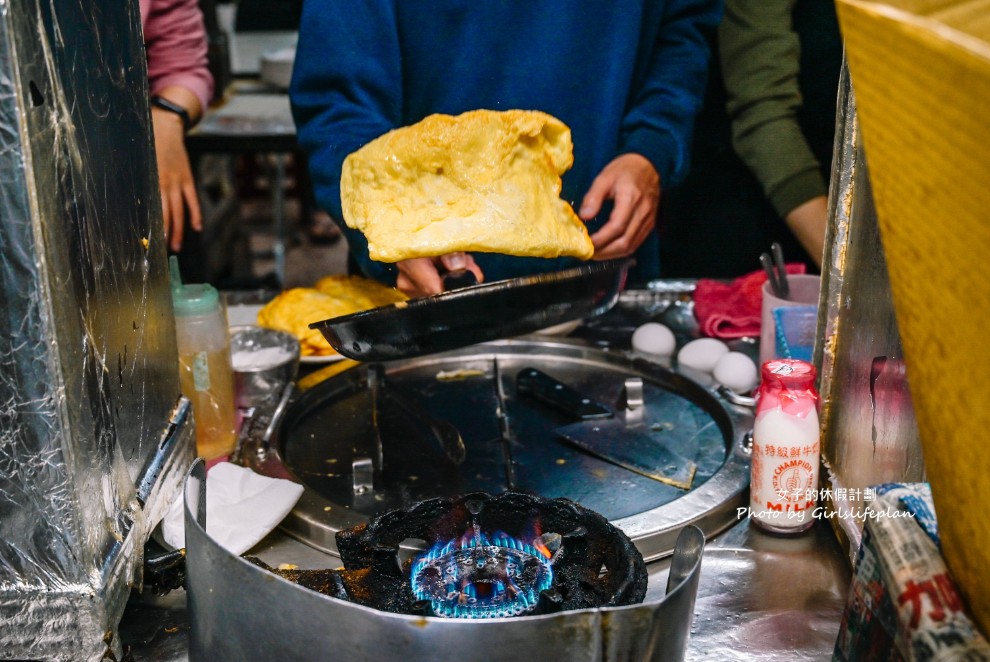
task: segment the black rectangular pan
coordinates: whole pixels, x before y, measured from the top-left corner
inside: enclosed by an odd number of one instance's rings
[[[633,260],[625,259],[585,263],[572,269],[475,285],[309,324],[310,328],[319,330],[335,350],[345,357],[360,361],[381,361],[408,358],[450,350],[478,343],[530,333],[565,322],[597,316],[609,310],[618,300]]]

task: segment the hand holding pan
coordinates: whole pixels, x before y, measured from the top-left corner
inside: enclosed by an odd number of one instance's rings
[[[411,297],[428,296],[458,288],[476,284],[483,279],[483,275],[472,257],[468,253],[459,252],[432,258],[413,258],[396,263],[399,272],[396,285],[402,291]]]
[[[308,326],[319,331],[342,356],[361,361],[381,361],[409,358],[458,348],[478,343],[525,334],[572,320],[595,317],[609,310],[618,299],[633,259],[624,259],[584,263],[573,269],[469,286],[349,315],[314,322]]]

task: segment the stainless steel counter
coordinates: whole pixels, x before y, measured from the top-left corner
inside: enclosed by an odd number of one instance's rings
[[[692,631],[686,660],[761,660],[765,662],[830,659],[844,609],[850,578],[849,566],[829,526],[821,521],[805,534],[795,538],[781,538],[762,533],[744,521],[709,544],[705,551]]]
[[[791,539],[764,534],[743,520],[708,541],[703,559],[692,632],[686,655],[686,660],[759,660],[763,662],[830,659],[840,624],[850,580],[849,562],[828,524],[822,520],[805,533]],[[163,597],[144,595],[131,598],[119,632],[133,662],[188,660],[189,631],[185,593],[180,590]],[[633,327],[660,314],[672,300],[686,299],[694,283],[661,282],[662,288],[624,293],[619,305],[603,318],[581,328],[574,334],[598,345],[626,351]],[[276,530],[250,552],[273,567],[286,562],[305,569],[339,567],[339,561]],[[664,593],[670,561],[660,560],[649,564],[650,582],[646,600],[659,599]],[[755,344],[741,342],[736,349],[755,353]],[[696,332],[695,328],[678,328],[674,329],[689,336]]]
[[[746,519],[708,543],[705,552],[687,660],[759,660],[763,662],[830,659],[840,623],[850,576],[847,562],[828,525],[821,522],[801,536],[790,538],[771,536],[754,529]],[[185,591],[177,590],[163,597],[136,595],[130,600],[121,625],[121,636],[132,662],[176,662],[188,660],[188,625]],[[335,564],[335,560],[276,531],[260,543],[252,553],[271,565],[291,563],[307,569]],[[663,594],[668,568],[666,561],[650,563],[650,588],[646,599]]]

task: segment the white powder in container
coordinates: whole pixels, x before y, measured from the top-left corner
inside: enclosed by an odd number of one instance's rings
[[[282,347],[268,347],[257,349],[248,349],[236,351],[231,355],[233,370],[241,372],[248,372],[273,367],[284,363],[292,358],[292,352]]]

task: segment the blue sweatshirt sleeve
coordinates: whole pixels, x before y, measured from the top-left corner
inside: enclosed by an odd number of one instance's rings
[[[375,138],[400,125],[403,89],[397,24],[392,0],[333,1],[304,2],[292,80],[289,93],[299,144],[306,154],[317,201],[342,227],[362,270],[368,275],[394,284],[396,273],[394,265],[373,262],[368,258],[367,241],[361,233],[344,226],[339,188],[343,161],[347,155]]]
[[[709,41],[721,19],[723,6],[722,0],[667,0],[652,56],[642,64],[648,69],[639,79],[645,81],[639,90],[633,90],[633,97],[623,122],[619,153],[639,153],[651,161],[660,175],[662,187],[667,188],[682,181],[688,170],[694,120],[701,107],[708,74],[710,54]]]

